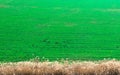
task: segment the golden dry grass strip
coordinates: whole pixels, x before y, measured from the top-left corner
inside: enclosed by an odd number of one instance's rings
[[[46,62],[48,61],[44,62],[25,62],[9,63],[2,63],[0,66],[0,75],[120,75],[120,61],[112,60],[110,61],[106,61],[92,62],[88,61],[90,62],[80,62],[74,61],[70,63],[68,62],[70,61],[65,61],[64,63],[56,62],[58,61],[52,62]]]

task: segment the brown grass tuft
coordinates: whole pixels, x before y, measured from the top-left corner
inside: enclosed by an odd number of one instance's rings
[[[2,63],[0,66],[0,75],[120,75],[120,61],[112,60],[111,61],[107,61],[91,62],[79,62],[75,61],[77,62],[74,61],[70,63],[66,62],[62,63],[64,62],[61,63],[56,61],[57,62],[47,62],[49,61],[43,62],[25,62],[9,63]]]

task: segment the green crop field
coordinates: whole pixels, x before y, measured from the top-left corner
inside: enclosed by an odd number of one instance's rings
[[[106,58],[113,58],[120,59],[120,1],[118,0],[0,0],[0,61],[21,61],[28,60],[37,56],[41,58],[45,57],[46,58],[50,60],[62,59],[62,58],[66,59],[67,58],[74,60],[100,60]]]

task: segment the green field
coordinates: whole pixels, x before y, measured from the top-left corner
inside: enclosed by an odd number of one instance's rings
[[[40,58],[44,57],[49,59],[50,60],[54,60],[63,58],[67,58],[75,60],[79,59],[80,60],[100,60],[106,58],[113,58],[120,59],[120,1],[116,0],[0,0],[0,61],[19,61],[28,60],[37,56],[41,57]]]

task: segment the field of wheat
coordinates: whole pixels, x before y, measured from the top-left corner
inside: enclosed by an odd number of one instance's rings
[[[0,68],[0,75],[120,75],[120,61],[114,60],[109,61],[103,60],[105,61],[96,61],[98,62],[94,61],[95,62],[87,61],[88,62],[82,61],[83,62],[77,61],[71,61],[73,62],[66,61],[60,62],[56,61],[52,62],[47,61],[43,62],[24,62],[8,63],[1,63]]]

